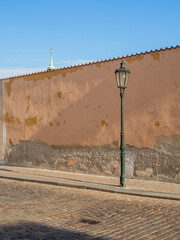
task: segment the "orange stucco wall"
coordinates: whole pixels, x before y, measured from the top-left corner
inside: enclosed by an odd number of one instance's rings
[[[120,66],[121,59],[98,63],[82,66],[14,78],[4,81],[4,120],[6,132],[6,144],[11,140],[16,145],[20,140],[37,141],[45,142],[51,145],[72,145],[78,143],[85,145],[98,145],[109,144],[114,141],[119,140],[120,128],[120,103],[119,90],[116,86],[114,71]],[[131,69],[131,74],[128,87],[125,92],[124,104],[125,132],[125,140],[126,144],[148,147],[155,144],[156,137],[162,135],[169,136],[180,133],[180,76],[179,72],[180,68],[180,47],[174,49],[157,52],[138,55],[124,58],[127,68]]]

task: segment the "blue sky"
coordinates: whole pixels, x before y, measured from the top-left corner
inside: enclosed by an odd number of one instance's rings
[[[49,66],[50,54],[49,52],[51,45],[53,49],[53,61],[56,68],[73,65],[81,64],[89,61],[100,60],[157,49],[173,46],[180,45],[180,13],[180,0],[105,0],[29,0],[8,0],[4,1],[0,0],[0,31],[1,29],[0,46],[1,57],[0,60],[0,78],[42,70],[45,70]]]

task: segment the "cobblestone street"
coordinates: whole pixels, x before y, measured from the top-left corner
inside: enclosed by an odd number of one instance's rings
[[[9,239],[75,239],[139,239],[180,239],[180,202],[176,201],[168,200],[139,197],[110,193],[56,186],[33,183],[21,182],[10,180],[0,179],[0,239],[4,240]]]

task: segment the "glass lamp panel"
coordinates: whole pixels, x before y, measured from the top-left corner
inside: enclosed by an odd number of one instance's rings
[[[125,72],[120,72],[120,87],[125,87],[125,76],[126,76]]]
[[[126,89],[128,84],[130,73],[131,72],[126,72],[126,79],[125,83],[125,87]]]
[[[117,86],[120,87],[119,72],[117,72],[115,73],[116,77]]]

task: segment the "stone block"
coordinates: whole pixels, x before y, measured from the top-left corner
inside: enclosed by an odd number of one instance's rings
[[[134,154],[130,152],[126,152],[125,157],[125,172],[126,178],[133,178],[134,176],[134,168],[135,156]]]
[[[58,170],[63,171],[68,171],[68,168],[64,166],[60,166],[59,168],[58,166]]]
[[[120,167],[118,165],[115,169],[115,176],[120,176]]]
[[[83,170],[88,170],[86,166],[84,164],[80,163],[79,168]]]
[[[91,168],[89,170],[90,173],[97,173],[97,171],[95,169]]]
[[[71,160],[69,161],[68,162],[68,166],[72,166],[76,164],[77,162],[77,160]]]
[[[136,175],[139,177],[153,177],[154,176],[153,171],[153,169],[152,168],[148,168],[144,171],[136,171]]]

